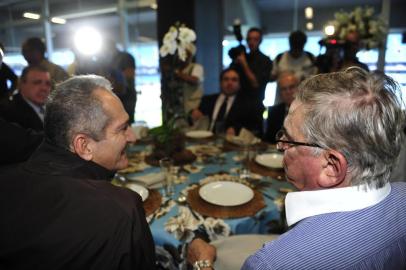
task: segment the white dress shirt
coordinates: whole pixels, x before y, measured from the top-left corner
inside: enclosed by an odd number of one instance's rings
[[[391,192],[391,187],[388,182],[385,186],[379,189],[374,189],[370,188],[366,185],[354,186],[342,188],[335,188],[322,190],[291,192],[287,194],[285,201],[286,216],[288,225],[290,226],[305,218],[317,215],[336,212],[341,212],[359,210],[376,204],[382,201]]]
[[[216,121],[217,117],[217,116],[224,101],[226,97],[222,92],[218,97],[215,104],[212,115],[211,119],[210,130],[212,130]],[[235,95],[228,97],[226,110],[225,115],[224,117],[226,118],[233,104],[235,99]]]

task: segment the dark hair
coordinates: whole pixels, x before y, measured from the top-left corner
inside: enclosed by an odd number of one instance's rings
[[[231,71],[233,71],[237,73],[240,80],[240,76],[237,70],[233,68],[229,67],[230,68],[227,68],[221,71],[220,76],[220,80],[221,82],[225,74]]]
[[[303,48],[305,44],[307,41],[307,37],[305,33],[299,30],[298,30],[290,33],[289,38],[289,42],[290,46],[294,45],[299,46]]]
[[[45,45],[40,38],[36,37],[30,37],[32,38],[28,38],[23,44],[23,49],[26,48],[27,48],[39,51],[42,55],[44,55],[46,50],[46,46]]]
[[[261,29],[257,27],[253,27],[249,29],[247,33],[247,37],[248,39],[248,35],[252,32],[258,32],[260,35],[261,41],[262,39],[263,33]]]
[[[48,71],[44,66],[38,65],[31,65],[33,66],[28,66],[23,69],[20,79],[22,80],[20,81],[25,81],[27,79],[28,73],[35,70],[36,71],[44,72],[48,72]]]

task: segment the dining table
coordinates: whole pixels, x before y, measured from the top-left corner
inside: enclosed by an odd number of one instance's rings
[[[196,157],[188,164],[174,165],[166,171],[155,162],[151,162],[149,158],[154,150],[150,140],[142,140],[128,148],[129,168],[119,172],[112,183],[130,188],[139,193],[143,197],[146,216],[156,245],[171,244],[175,247],[192,239],[196,231],[204,232],[210,240],[215,240],[232,235],[243,234],[270,234],[275,224],[282,224],[283,217],[284,199],[287,193],[296,189],[285,180],[283,169],[263,166],[258,158],[264,155],[277,154],[274,146],[263,142],[252,145],[242,145],[234,144],[223,138],[212,137],[203,139],[188,138],[185,145],[187,150]],[[215,194],[211,188],[212,183],[228,184],[232,187],[221,187],[220,192]],[[212,202],[210,196],[220,200],[225,199],[226,204]],[[167,192],[168,178],[172,185],[172,192]],[[244,197],[244,192],[248,192],[248,198]],[[205,196],[203,188],[208,192]],[[232,203],[227,205],[230,198]]]

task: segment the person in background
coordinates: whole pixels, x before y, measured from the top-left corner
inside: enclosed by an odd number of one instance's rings
[[[6,98],[13,93],[17,86],[18,77],[17,76],[11,68],[5,63],[3,61],[4,56],[5,52],[4,47],[2,43],[0,43],[0,99],[5,98]]]
[[[31,37],[24,41],[22,45],[22,53],[29,66],[36,66],[40,65],[44,67],[50,74],[53,85],[54,85],[65,80],[69,77],[67,72],[61,67],[51,62],[45,57],[46,47],[44,43],[42,42],[40,38],[36,37]]]
[[[33,154],[29,160],[15,168],[9,168],[0,171],[0,201],[0,264],[3,269],[121,269],[125,270],[142,269],[155,269],[155,255],[153,239],[146,219],[140,195],[128,189],[114,186],[109,181],[115,171],[125,168],[129,165],[125,150],[128,144],[136,140],[128,122],[129,118],[117,96],[111,92],[111,84],[104,78],[94,75],[84,75],[71,78],[57,86],[48,100],[45,118],[44,142]]]
[[[285,153],[283,161],[287,180],[301,191],[288,193],[285,200],[286,217],[290,230],[276,239],[267,243],[248,258],[242,266],[242,270],[264,269],[406,269],[406,182],[389,183],[390,176],[400,152],[404,137],[405,114],[398,95],[400,90],[398,85],[389,77],[381,73],[369,73],[358,67],[354,67],[341,72],[322,74],[309,78],[300,85],[295,99],[291,105],[282,130],[277,136],[277,148]],[[189,262],[194,263],[206,260],[211,263],[215,258],[214,248],[200,239],[191,242],[189,246]]]
[[[186,116],[193,110],[198,108],[200,104],[202,96],[204,91],[202,86],[204,79],[204,71],[203,66],[193,61],[193,58],[196,52],[196,48],[194,44],[189,44],[189,46],[186,50],[187,58],[182,64],[180,68],[176,70],[175,75],[181,83],[183,91],[183,96],[184,112]]]
[[[289,36],[289,43],[290,49],[287,51],[278,55],[275,59],[274,63],[274,67],[272,70],[272,78],[277,81],[279,74],[286,71],[290,71],[294,72],[296,77],[301,81],[308,77],[317,73],[317,68],[315,65],[315,58],[313,54],[304,50],[304,47],[307,41],[307,37],[305,33],[299,30],[291,32]]]
[[[369,71],[369,69],[367,65],[359,61],[358,57],[356,56],[359,51],[360,47],[360,37],[358,33],[359,32],[352,31],[347,34],[345,38],[343,58],[340,62],[340,69],[344,70],[345,69],[352,66],[356,66],[361,68],[367,71]]]
[[[135,119],[134,119],[136,103],[137,99],[137,94],[135,86],[136,66],[135,58],[131,54],[127,52],[122,51],[118,51],[115,59],[116,63],[115,64],[119,70],[121,70],[126,82],[126,90],[124,95],[121,99],[124,107],[126,111],[129,115],[129,122],[134,124]]]
[[[198,121],[205,116],[209,119],[209,129],[215,133],[219,134],[224,133],[231,135],[237,135],[242,127],[252,131],[256,129],[255,122],[253,120],[253,116],[258,108],[253,103],[246,100],[243,95],[239,95],[240,87],[239,75],[235,69],[227,68],[220,73],[220,80],[221,92],[218,94],[204,96],[198,109],[191,111],[191,117],[194,122]]]
[[[280,74],[277,81],[278,87],[280,91],[281,100],[282,102],[276,105],[272,106],[268,108],[268,115],[266,131],[264,138],[264,140],[273,144],[275,143],[275,137],[277,132],[282,128],[284,120],[287,114],[288,114],[289,108],[295,97],[296,92],[299,84],[299,80],[293,72],[286,71]]]
[[[17,123],[25,128],[30,128],[36,131],[42,131],[45,111],[45,103],[51,90],[51,82],[50,75],[46,68],[42,66],[29,66],[23,69],[20,80],[18,92],[8,99],[3,100],[0,106],[0,116],[8,121]]]
[[[270,79],[270,76],[273,64],[270,58],[261,52],[259,47],[262,41],[262,30],[258,28],[254,27],[248,30],[246,40],[249,49],[249,53],[241,52],[231,64],[230,67],[236,69],[240,75],[241,87],[241,94],[243,95],[258,107],[255,117],[256,124],[259,128],[255,132],[257,135],[262,136],[263,128],[263,116],[262,116],[264,109],[263,101],[265,96],[265,92],[266,86]]]

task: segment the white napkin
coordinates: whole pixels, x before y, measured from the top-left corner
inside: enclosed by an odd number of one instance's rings
[[[162,186],[162,182],[164,181],[165,177],[164,173],[159,172],[157,173],[152,173],[144,175],[138,176],[127,176],[128,179],[143,183],[147,187],[157,188]]]
[[[252,145],[260,142],[261,140],[254,135],[253,133],[248,130],[244,128],[242,128],[238,136],[227,136],[226,139],[230,142],[239,145]]]

